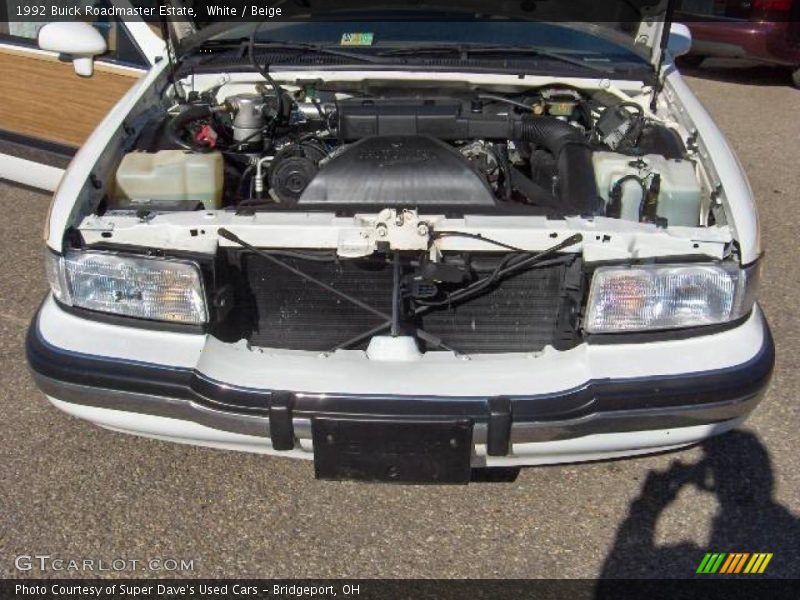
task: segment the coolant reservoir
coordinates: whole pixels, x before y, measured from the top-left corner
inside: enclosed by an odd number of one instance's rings
[[[195,210],[201,203],[205,209],[220,208],[222,201],[224,170],[223,156],[220,152],[196,153],[183,150],[162,150],[153,153],[133,152],[124,156],[116,174],[115,198],[119,204],[141,207],[150,206],[175,210]]]
[[[666,219],[669,226],[698,226],[700,218],[702,189],[695,171],[694,165],[690,160],[670,159],[654,154],[636,157],[610,152],[594,152],[593,159],[599,195],[608,203],[611,201],[611,193],[615,185],[624,178],[631,175],[638,177],[647,186],[654,174],[661,175],[660,193],[658,199],[657,215]],[[621,219],[639,221],[639,207],[643,199],[641,187],[634,180],[630,179],[621,184],[622,198]]]

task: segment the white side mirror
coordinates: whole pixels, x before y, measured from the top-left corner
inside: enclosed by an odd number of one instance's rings
[[[98,30],[88,23],[82,22],[51,22],[42,27],[38,35],[38,44],[41,49],[71,56],[74,69],[77,75],[84,77],[90,77],[93,73],[93,65],[94,57],[105,53],[107,49],[105,40]]]
[[[672,23],[668,40],[668,49],[673,57],[679,57],[688,54],[692,46],[692,35],[690,30],[685,24],[679,23]]]

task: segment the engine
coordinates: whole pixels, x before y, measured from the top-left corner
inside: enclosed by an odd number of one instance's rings
[[[421,96],[400,89],[368,94],[305,89],[277,96],[271,87],[218,99],[215,91],[194,95],[177,108],[153,120],[140,132],[131,151],[120,162],[107,209],[164,211],[205,209],[260,210],[363,209],[367,207],[431,208],[444,210],[521,211],[558,217],[602,215],[663,225],[697,225],[700,216],[701,188],[693,163],[687,160],[684,144],[675,131],[648,117],[639,105],[625,102],[605,103],[570,88],[549,88],[511,96],[485,92]]]

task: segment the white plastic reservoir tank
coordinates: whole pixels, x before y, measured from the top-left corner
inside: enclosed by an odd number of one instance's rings
[[[611,191],[620,180],[629,175],[637,176],[648,185],[653,174],[661,175],[661,183],[658,201],[657,215],[666,219],[668,226],[698,226],[700,218],[702,189],[693,164],[690,160],[670,159],[654,154],[638,157],[609,152],[594,152],[593,159],[599,195],[609,204],[611,197]],[[639,221],[639,206],[643,199],[641,187],[634,181],[630,180],[622,184],[622,202],[621,219]]]
[[[142,205],[165,203],[174,204],[176,209],[193,208],[198,203],[202,203],[206,209],[219,208],[222,202],[224,171],[223,155],[219,152],[195,153],[184,150],[163,150],[153,153],[133,152],[124,156],[116,174],[116,199]]]

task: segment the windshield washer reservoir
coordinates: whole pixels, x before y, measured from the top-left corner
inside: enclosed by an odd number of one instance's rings
[[[650,154],[639,157],[610,152],[594,152],[593,159],[598,192],[608,205],[612,202],[612,192],[617,184],[621,182],[621,205],[620,218],[633,221],[639,221],[640,205],[644,200],[644,194],[641,186],[637,185],[634,178],[638,178],[646,188],[654,175],[660,175],[661,181],[657,212],[658,217],[666,219],[668,225],[696,227],[700,217],[702,189],[693,164],[690,160],[668,159],[660,155]]]

